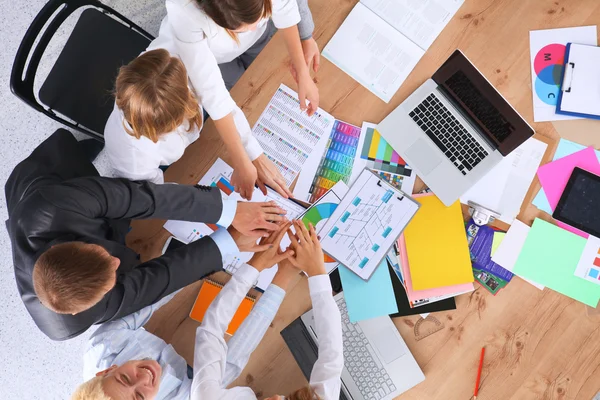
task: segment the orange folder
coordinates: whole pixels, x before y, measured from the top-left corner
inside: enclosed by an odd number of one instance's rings
[[[223,285],[210,280],[205,280],[202,285],[189,316],[196,321],[201,322],[208,308],[212,302],[217,296],[223,287]],[[255,303],[255,299],[249,296],[246,296],[240,305],[228,327],[226,333],[230,335],[233,335],[251,311]]]

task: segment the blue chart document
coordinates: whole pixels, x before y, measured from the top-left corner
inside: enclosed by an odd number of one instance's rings
[[[403,192],[393,187],[366,168],[357,179],[320,232],[323,250],[364,280],[368,280],[406,226],[418,210],[419,204]]]

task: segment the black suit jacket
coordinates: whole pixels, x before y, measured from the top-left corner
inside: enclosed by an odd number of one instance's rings
[[[222,214],[222,199],[217,188],[168,184],[163,185],[100,177],[93,165],[82,153],[80,146],[68,131],[60,129],[33,151],[31,155],[16,167],[9,178],[5,187],[9,218],[6,224],[12,244],[14,268],[18,289],[25,305],[40,330],[53,340],[64,340],[77,336],[94,324],[106,322],[132,313],[209,274],[222,269],[222,256],[214,241],[208,236],[186,246],[144,263],[140,263],[139,256],[125,245],[125,238],[132,219],[159,218],[216,223]],[[120,259],[116,286],[94,307],[76,315],[57,314],[42,305],[35,294],[32,283],[33,267],[40,254],[55,244],[70,241],[81,241],[101,245],[112,255]]]

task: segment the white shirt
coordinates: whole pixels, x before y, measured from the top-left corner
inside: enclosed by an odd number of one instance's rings
[[[187,376],[187,362],[177,353],[172,346],[142,328],[148,321],[154,312],[169,301],[178,292],[175,292],[156,303],[126,317],[101,325],[90,338],[84,356],[84,371],[83,376],[86,381],[94,377],[97,372],[107,369],[112,365],[120,365],[128,361],[149,358],[158,361],[163,370],[158,394],[155,400],[189,400],[192,380]],[[271,284],[258,301],[249,315],[238,329],[235,336],[228,342],[232,362],[227,364],[226,373],[230,382],[237,378],[247,361],[250,354],[256,346],[273,320],[285,295],[283,289]],[[212,234],[222,253],[224,244]]]
[[[134,180],[147,180],[154,183],[160,184],[164,183],[163,171],[158,166],[168,166],[181,158],[186,148],[200,137],[200,129],[196,129],[186,132],[189,125],[187,121],[173,131],[162,135],[156,143],[143,136],[138,139],[128,134],[124,127],[126,125],[130,128],[122,113],[115,104],[113,111],[109,117],[104,130],[105,144],[105,149],[116,176]],[[240,108],[234,103],[232,109],[234,121],[241,138],[242,143],[251,161],[256,160],[263,152],[261,146],[254,136],[247,120]],[[165,19],[161,25],[158,38],[151,42],[146,51],[161,48],[166,49],[172,56],[177,56],[176,48],[170,28]]]
[[[192,83],[203,105],[211,117],[216,120],[223,118],[233,111],[235,104],[225,86],[218,64],[231,61],[245,52],[260,38],[267,28],[267,19],[262,19],[254,31],[243,32],[238,34],[239,44],[232,39],[224,28],[220,27],[202,11],[195,0],[166,0],[167,16],[164,21],[170,26],[177,50],[187,69]],[[272,19],[276,28],[283,29],[296,25],[300,22],[300,15],[296,0],[272,0]]]
[[[249,344],[243,347],[244,351],[240,352],[239,348],[234,352],[223,339],[224,333],[236,310],[260,272],[245,263],[234,275],[207,310],[201,326],[197,329],[194,362],[194,375],[191,392],[191,399],[256,400],[257,398],[253,391],[247,387],[226,388],[236,376],[232,376],[228,369],[230,365],[236,365],[240,372],[244,367],[251,352],[262,338],[269,324],[265,322],[264,330],[253,333]],[[328,275],[309,277],[309,288],[313,306],[316,333],[318,338],[319,356],[313,368],[310,379],[310,385],[323,400],[339,399],[341,383],[340,379],[343,367],[343,349],[341,319],[339,310],[333,298],[331,285]],[[238,331],[232,340],[239,335]]]

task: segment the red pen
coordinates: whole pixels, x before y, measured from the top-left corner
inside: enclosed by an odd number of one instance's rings
[[[484,346],[481,351],[481,353],[478,371],[476,381],[474,392],[474,400],[476,400],[479,388],[480,381],[483,364],[485,350]]]

